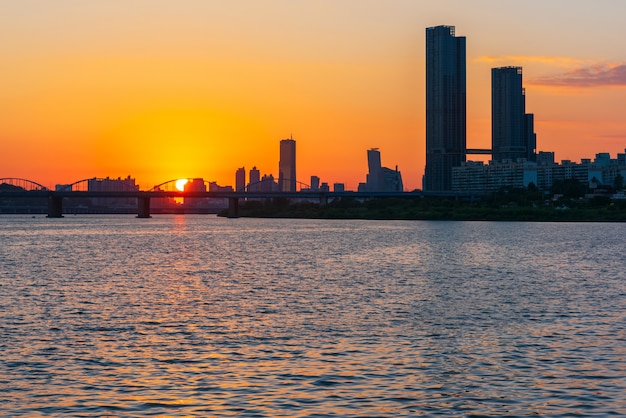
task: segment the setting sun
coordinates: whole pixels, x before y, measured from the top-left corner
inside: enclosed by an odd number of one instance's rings
[[[184,191],[185,189],[185,185],[187,184],[188,180],[186,179],[178,179],[180,180],[176,180],[175,185],[176,189],[180,191]]]

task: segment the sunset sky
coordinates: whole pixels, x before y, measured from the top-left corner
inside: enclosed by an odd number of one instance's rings
[[[401,169],[406,190],[420,188],[425,162],[425,27],[454,24],[457,36],[467,36],[467,104],[468,148],[489,148],[491,132],[491,68],[506,65],[523,66],[528,112],[535,114],[538,150],[555,151],[557,160],[592,158],[599,152],[610,152],[613,157],[626,148],[626,0],[436,0],[143,0],[0,0],[0,177],[23,177],[50,186],[91,177],[135,177],[142,188],[180,177],[198,177],[233,186],[235,169],[257,167],[262,173],[277,176],[279,141],[292,135],[297,142],[297,179],[308,184],[311,175],[318,175],[324,183],[342,182],[353,191],[367,172],[366,149],[379,147],[384,165]]]

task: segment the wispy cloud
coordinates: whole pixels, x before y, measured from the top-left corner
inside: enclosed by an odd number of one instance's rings
[[[541,64],[563,67],[570,67],[583,65],[585,61],[568,57],[556,56],[535,56],[513,55],[507,55],[505,56],[483,56],[479,57],[474,61],[487,63],[491,65],[521,65],[526,63]]]
[[[597,135],[595,136],[599,138],[614,139],[626,139],[626,132],[622,132],[624,133],[606,134]]]
[[[605,86],[626,86],[626,64],[611,65],[601,64],[573,69],[563,73],[529,80],[529,84],[543,86],[570,87],[579,87],[583,88]]]
[[[610,64],[559,56],[538,56],[508,55],[506,56],[481,56],[474,61],[484,63],[494,66],[509,65],[527,66],[537,69],[537,65],[544,66],[540,73],[547,73],[547,67],[560,67],[561,73],[539,77],[531,77],[526,84],[538,86],[584,88],[606,86],[626,86],[626,63]]]

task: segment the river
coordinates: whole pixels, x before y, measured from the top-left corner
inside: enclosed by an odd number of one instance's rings
[[[626,414],[626,223],[558,223],[230,219],[206,215],[155,216],[148,220],[126,215],[46,217],[0,215],[0,415],[5,416],[449,416],[601,416]]]

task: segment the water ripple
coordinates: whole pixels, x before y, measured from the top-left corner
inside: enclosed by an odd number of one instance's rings
[[[556,224],[456,222],[388,222],[225,219],[202,216],[165,216],[139,221],[130,216],[74,217],[59,221],[0,216],[0,415],[5,416],[439,416],[618,416],[626,414],[626,276],[620,251],[626,229],[622,224]]]

